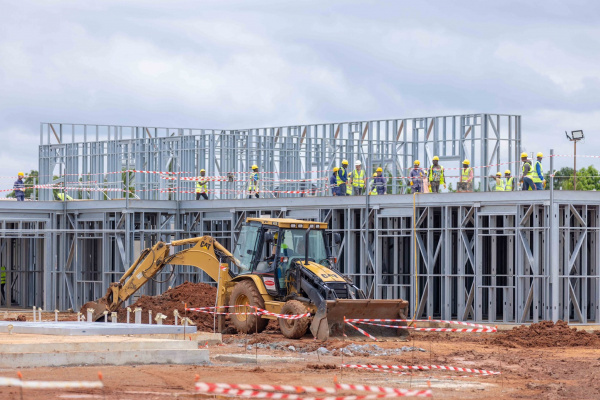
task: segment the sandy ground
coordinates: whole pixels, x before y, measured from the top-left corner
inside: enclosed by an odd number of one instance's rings
[[[426,351],[403,352],[397,355],[355,355],[351,357],[338,355],[319,355],[313,350],[322,345],[312,339],[288,340],[275,331],[258,335],[226,335],[224,346],[210,346],[211,358],[219,354],[276,355],[299,358],[295,363],[234,364],[212,360],[211,365],[185,366],[159,365],[110,367],[81,367],[21,369],[24,380],[96,380],[100,370],[106,386],[104,390],[20,390],[16,388],[0,388],[0,399],[113,399],[216,398],[194,394],[193,390],[196,377],[206,382],[285,384],[331,386],[336,378],[339,382],[405,388],[432,388],[435,398],[464,399],[496,398],[593,399],[600,398],[600,352],[597,346],[512,347],[493,343],[490,334],[413,334],[409,342],[376,342],[381,347],[387,350],[411,345]],[[493,370],[502,372],[501,376],[480,376],[458,377],[465,374],[444,371],[416,372],[411,375],[400,375],[339,368],[342,363],[351,364],[424,365],[442,365]],[[298,350],[303,349],[310,352],[276,350],[255,347],[248,351],[246,345],[275,342],[292,345]],[[327,342],[326,347],[332,351],[353,344],[375,343],[346,339]],[[0,376],[16,377],[17,370],[0,370]]]

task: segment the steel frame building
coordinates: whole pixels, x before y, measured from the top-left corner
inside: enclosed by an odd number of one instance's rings
[[[193,182],[160,179],[166,175],[135,172],[122,177],[121,170],[177,172],[194,172],[180,176],[192,176],[205,167],[211,176],[247,170],[247,166],[257,161],[263,170],[274,174],[273,183],[287,190],[298,186],[297,177],[318,182],[311,170],[326,171],[342,159],[363,158],[368,168],[384,164],[393,177],[403,176],[416,156],[426,163],[436,153],[447,166],[467,156],[481,164],[482,189],[487,189],[485,177],[497,168],[491,164],[510,163],[518,159],[520,139],[520,117],[483,114],[475,116],[437,117],[238,131],[202,132],[165,130],[166,138],[157,129],[133,128],[126,139],[124,127],[108,127],[104,139],[99,128],[92,134],[84,125],[85,140],[76,143],[76,125],[42,124],[42,144],[40,148],[40,184],[82,185],[77,197],[88,197],[89,201],[0,202],[0,260],[7,268],[7,303],[22,307],[41,306],[45,309],[77,309],[84,303],[102,296],[110,283],[116,281],[143,249],[157,242],[210,234],[231,249],[242,222],[252,216],[289,217],[327,221],[330,233],[339,232],[344,240],[331,248],[338,259],[338,267],[373,298],[405,298],[411,302],[411,314],[420,317],[511,323],[562,319],[580,323],[600,322],[599,261],[600,195],[596,192],[541,191],[537,192],[406,194],[402,178],[395,178],[389,196],[327,197],[323,191],[312,197],[283,193],[278,198],[238,199],[230,189],[243,191],[244,182],[214,182],[211,188],[217,201],[194,201],[187,192]],[[166,272],[141,290],[139,294],[156,294],[185,281],[210,281],[206,275],[190,266],[173,266],[177,273]],[[122,191],[90,191],[93,180],[101,190],[112,185]],[[123,196],[123,187],[134,187],[136,199]],[[53,191],[40,189],[40,198],[50,200]],[[504,138],[488,132],[513,132]],[[350,132],[360,132],[362,137],[347,137]],[[473,127],[464,123],[478,121],[482,124]],[[415,142],[399,140],[411,135]],[[48,143],[49,137],[61,143]]]

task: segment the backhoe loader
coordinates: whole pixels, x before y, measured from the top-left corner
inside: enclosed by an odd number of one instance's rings
[[[340,273],[326,243],[326,223],[280,218],[248,218],[241,230],[232,254],[211,236],[179,240],[170,243],[158,242],[151,248],[144,250],[119,281],[111,284],[105,296],[94,302],[87,303],[81,308],[84,315],[88,308],[94,308],[94,321],[103,316],[104,311],[115,311],[142,286],[168,265],[190,265],[205,271],[218,285],[217,306],[232,306],[231,322],[239,333],[258,333],[265,329],[269,320],[278,317],[267,315],[242,314],[253,311],[246,306],[257,307],[278,314],[304,314],[309,312],[311,316],[298,319],[279,319],[279,327],[286,338],[299,338],[305,335],[310,323],[310,331],[318,340],[326,340],[331,336],[354,333],[353,329],[345,329],[344,318],[397,319],[406,319],[409,302],[402,300],[381,300],[367,299],[362,290],[356,287],[349,278]],[[386,336],[406,336],[407,329],[387,329]],[[192,246],[171,254],[171,248],[186,245]],[[334,241],[340,242],[339,234],[333,234]],[[220,317],[219,326],[222,331],[224,320]]]

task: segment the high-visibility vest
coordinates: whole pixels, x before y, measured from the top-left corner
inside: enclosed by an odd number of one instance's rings
[[[204,177],[200,177],[197,182],[196,185],[196,193],[206,193],[207,189],[207,184],[208,182],[206,178]]]
[[[251,191],[258,191],[258,185],[259,177],[258,173],[251,173],[249,179],[249,185],[248,190]]]
[[[540,169],[541,170],[543,174],[543,170],[542,165],[540,161],[536,161],[536,162],[533,167],[532,179],[534,183],[541,183],[542,181],[542,179],[540,179],[538,174],[537,171],[537,166],[539,163]]]
[[[523,176],[527,176],[528,176],[533,179],[534,172],[533,167],[529,162],[524,162],[522,168],[522,172]],[[525,165],[528,164],[530,165],[530,168],[527,174],[528,175],[525,175]]]
[[[466,182],[469,180],[470,176],[471,169],[470,167],[468,168],[464,168],[462,169],[461,182]]]
[[[360,173],[356,170],[353,171],[352,178],[352,185],[356,187],[359,187],[364,188],[365,186],[365,174],[364,170],[361,169]]]
[[[501,178],[496,178],[496,186],[495,190],[498,191],[505,191],[506,183],[505,179]]]
[[[60,201],[64,201],[65,197],[65,195],[62,193],[58,193],[57,196]],[[73,198],[71,196],[67,195],[66,194],[66,199],[69,200],[73,200]]]
[[[511,177],[506,180],[505,191],[512,191],[513,189],[513,183],[514,177]]]
[[[0,269],[1,270],[0,277],[0,282],[1,284],[5,284],[6,282],[6,269],[3,265]]]
[[[438,165],[440,168],[437,170],[439,173],[440,180],[439,181],[440,184],[445,184],[444,169],[441,165]],[[434,181],[434,179],[433,179],[435,175],[434,170],[433,172],[434,165],[432,165],[429,170],[428,177],[430,183]]]
[[[337,172],[336,177],[336,181],[338,186],[339,186],[345,183],[345,182],[341,177],[346,175],[346,171],[342,166]]]
[[[348,185],[347,183],[346,188],[346,195],[351,195],[353,194],[353,190],[352,185]]]

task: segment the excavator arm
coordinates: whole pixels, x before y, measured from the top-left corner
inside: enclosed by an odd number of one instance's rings
[[[84,304],[81,309],[82,314],[86,315],[88,309],[93,309],[92,318],[94,322],[104,316],[104,312],[114,312],[127,300],[168,265],[189,265],[199,268],[216,281],[227,282],[231,279],[228,272],[228,265],[223,262],[230,261],[238,265],[240,264],[227,249],[210,236],[179,240],[170,243],[158,242],[152,247],[144,250],[137,259],[123,275],[118,282],[112,283],[103,297],[97,300]],[[170,248],[185,245],[194,245],[173,254],[170,254]],[[218,295],[218,305],[224,305],[224,291]]]

